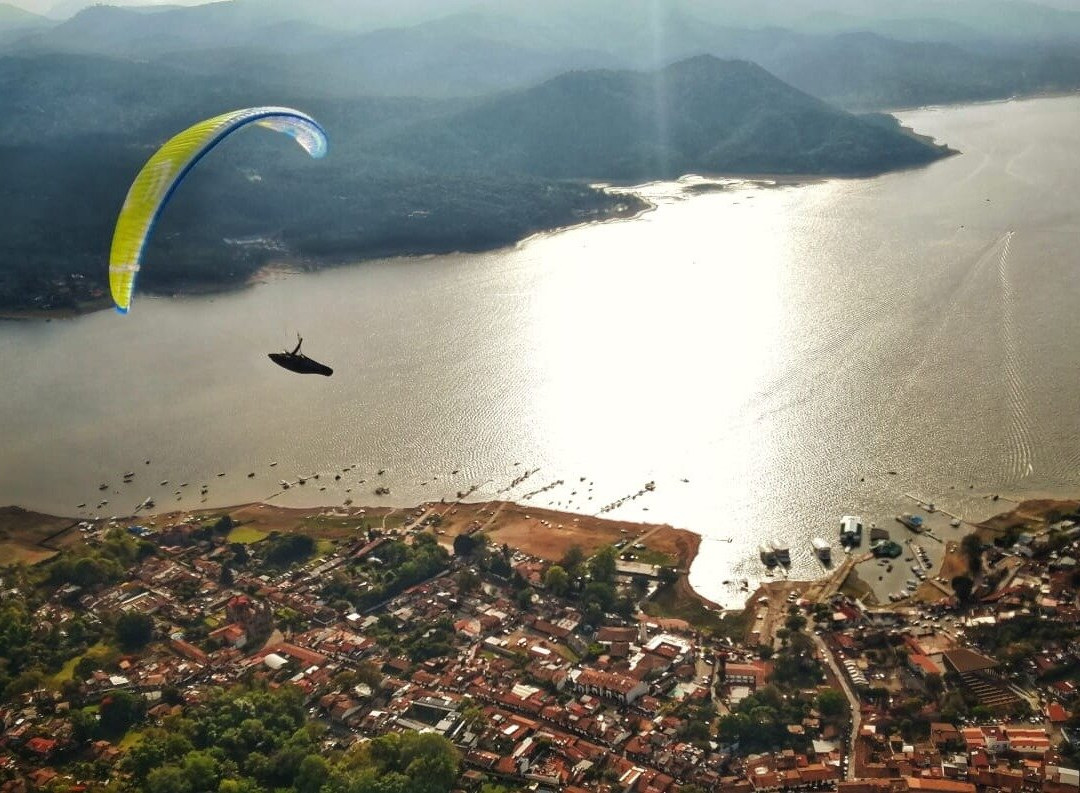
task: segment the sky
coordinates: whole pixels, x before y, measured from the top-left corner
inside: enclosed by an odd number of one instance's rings
[[[101,2],[103,0],[0,0],[7,3],[36,13],[58,18],[66,18],[81,8]],[[149,5],[198,5],[209,1],[207,0],[106,0],[105,4],[118,6]],[[1040,5],[1080,12],[1080,0],[1034,0]],[[410,5],[409,1],[402,4],[400,0],[393,5]]]
[[[5,0],[10,4],[43,15],[65,17],[82,7],[91,5],[96,3],[86,0],[80,0],[76,2],[58,2],[58,0]],[[109,0],[108,5],[197,5],[206,2],[206,0]]]

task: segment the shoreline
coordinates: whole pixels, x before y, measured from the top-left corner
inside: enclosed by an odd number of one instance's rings
[[[888,174],[926,167],[960,152],[935,143],[936,148],[946,148],[948,154],[926,163],[863,173],[770,173],[758,172],[732,173],[691,172],[674,178],[635,183],[612,180],[581,179],[572,181],[590,185],[610,195],[632,197],[640,205],[615,209],[569,223],[534,230],[514,239],[484,242],[468,247],[413,249],[406,247],[398,250],[372,251],[343,258],[333,256],[309,258],[298,255],[269,259],[239,282],[193,282],[168,290],[144,292],[147,297],[177,299],[223,295],[252,288],[280,277],[287,277],[386,260],[408,260],[465,254],[480,254],[506,249],[516,249],[534,240],[593,225],[636,220],[655,211],[659,206],[646,195],[649,187],[662,184],[678,185],[690,197],[727,190],[752,188],[766,190],[825,183],[831,180],[873,179]],[[79,302],[75,307],[51,309],[0,308],[0,321],[70,320],[105,310],[114,304],[106,297]]]
[[[668,524],[612,519],[531,506],[503,500],[473,502],[424,502],[408,507],[370,506],[338,506],[284,507],[260,501],[215,508],[161,512],[144,516],[125,516],[121,521],[139,520],[149,525],[197,520],[209,516],[228,514],[239,526],[264,536],[274,532],[296,532],[327,540],[339,540],[354,536],[360,525],[384,528],[414,527],[438,515],[437,523],[424,529],[434,531],[440,544],[452,551],[454,538],[463,533],[484,532],[490,540],[549,562],[558,562],[574,544],[590,555],[605,546],[622,541],[628,551],[638,542],[646,547],[647,563],[658,563],[663,558],[679,572],[670,589],[679,603],[717,619],[730,614],[754,615],[760,599],[796,589],[812,599],[842,589],[850,574],[858,575],[857,564],[841,564],[815,578],[763,582],[747,594],[741,608],[726,608],[697,591],[689,581],[689,573],[698,556],[703,536],[697,532]],[[0,547],[12,551],[12,561],[41,562],[80,540],[80,518],[48,515],[13,506],[0,507]],[[1002,511],[984,520],[968,524],[971,529],[992,531],[1021,517],[1032,519],[1050,506],[1080,503],[1076,501],[1033,498],[1004,503]]]

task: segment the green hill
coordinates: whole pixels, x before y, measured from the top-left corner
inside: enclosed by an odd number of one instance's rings
[[[457,162],[557,179],[583,178],[645,180],[678,176],[688,172],[745,173],[868,174],[929,163],[949,152],[902,133],[896,126],[846,113],[787,85],[752,63],[699,56],[652,73],[600,71],[568,73],[534,88],[500,97],[462,113],[435,128],[425,128],[392,147],[417,162],[435,165],[451,157]]]
[[[86,55],[45,55],[32,58],[0,58],[0,91],[11,111],[0,117],[0,207],[7,231],[0,241],[0,308],[69,306],[104,287],[111,229],[129,183],[151,152],[171,134],[206,116],[253,104],[290,104],[313,114],[330,131],[330,156],[314,162],[280,136],[252,128],[225,142],[192,173],[166,209],[147,248],[140,289],[170,292],[235,284],[250,276],[270,256],[288,255],[311,265],[388,255],[482,249],[510,243],[541,230],[637,211],[643,202],[590,187],[586,180],[649,180],[688,172],[867,173],[927,163],[945,152],[901,133],[892,117],[855,117],[793,89],[752,64],[698,57],[654,73],[598,71],[569,73],[533,88],[469,103],[413,99],[315,97],[260,82],[252,74],[202,75],[183,70]],[[235,244],[258,237],[265,245]]]

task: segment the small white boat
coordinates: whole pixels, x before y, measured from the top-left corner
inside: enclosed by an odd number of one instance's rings
[[[814,537],[811,542],[815,553],[821,561],[826,562],[830,561],[831,557],[831,546],[827,541],[819,537]]]

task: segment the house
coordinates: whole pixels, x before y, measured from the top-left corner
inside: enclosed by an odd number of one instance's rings
[[[615,700],[623,704],[630,705],[650,690],[647,683],[620,674],[602,671],[589,668],[571,670],[569,674],[570,683],[577,692],[592,694]]]

